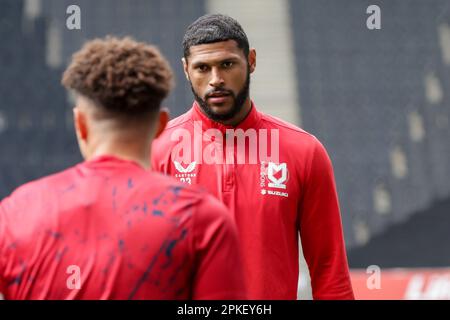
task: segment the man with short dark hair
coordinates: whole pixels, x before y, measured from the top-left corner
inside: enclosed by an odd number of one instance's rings
[[[24,185],[0,203],[0,290],[7,299],[242,299],[246,297],[236,229],[223,204],[204,192],[179,183],[174,179],[147,170],[150,166],[151,141],[165,128],[168,117],[167,112],[160,109],[160,104],[172,88],[172,70],[157,48],[128,38],[120,39],[108,37],[91,41],[75,54],[63,77],[62,83],[77,95],[74,111],[74,122],[81,152],[86,161],[64,171]]]
[[[195,101],[191,109],[183,115],[171,121],[162,136],[153,143],[152,165],[155,169],[174,176],[186,183],[202,185],[224,203],[230,210],[237,225],[243,254],[246,279],[250,299],[296,299],[299,270],[298,243],[298,231],[301,236],[304,255],[310,271],[314,299],[354,299],[349,274],[337,195],[331,162],[323,145],[312,135],[297,127],[259,111],[249,95],[250,77],[256,66],[256,50],[250,49],[247,37],[238,22],[228,16],[214,14],[202,16],[187,28],[183,41],[184,56],[182,60],[185,74],[191,86]]]

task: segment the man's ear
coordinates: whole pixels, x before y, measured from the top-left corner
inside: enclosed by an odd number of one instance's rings
[[[256,50],[253,48],[251,48],[248,55],[248,61],[250,68],[250,73],[253,73],[255,71],[256,65]]]
[[[76,106],[73,110],[74,118],[74,123],[77,136],[80,141],[87,141],[88,135],[88,131],[87,118],[84,112],[82,111],[77,107]]]
[[[187,80],[189,81],[188,66],[188,64],[186,58],[183,57],[181,60],[182,60],[183,68],[185,75]]]
[[[157,138],[161,135],[165,128],[168,122],[170,117],[169,112],[167,108],[162,108],[159,112],[158,118],[156,123],[157,129],[156,133],[155,138]]]

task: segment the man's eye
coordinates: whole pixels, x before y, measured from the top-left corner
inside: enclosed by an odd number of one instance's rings
[[[233,62],[229,61],[223,62],[223,67],[227,68],[231,68],[229,67],[233,66]]]
[[[203,72],[208,70],[208,67],[205,65],[200,65],[196,67],[197,70]]]

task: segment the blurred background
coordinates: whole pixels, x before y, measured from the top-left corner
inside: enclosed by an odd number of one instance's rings
[[[261,110],[298,125],[318,137],[326,147],[334,164],[352,280],[357,298],[366,299],[450,299],[450,0],[404,0],[376,1],[354,0],[228,0],[134,0],[130,1],[110,0],[0,0],[0,200],[25,182],[60,170],[81,161],[73,132],[71,99],[60,84],[61,75],[71,56],[86,40],[111,34],[118,36],[130,35],[137,39],[157,44],[176,71],[177,88],[164,103],[174,117],[188,110],[194,100],[182,72],[181,61],[182,54],[181,41],[186,27],[204,13],[224,13],[236,18],[243,26],[253,47],[257,49],[257,68],[252,78],[251,96]],[[370,5],[377,5],[381,11],[381,29],[370,30],[365,23],[372,14],[365,12]],[[81,29],[69,30],[65,21],[71,16],[66,11],[71,4],[80,7]],[[307,269],[302,259],[299,299],[311,298]]]

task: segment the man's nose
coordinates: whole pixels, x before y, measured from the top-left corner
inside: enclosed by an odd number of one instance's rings
[[[217,68],[213,68],[211,73],[210,86],[215,87],[222,87],[224,84],[224,80],[221,73]]]

